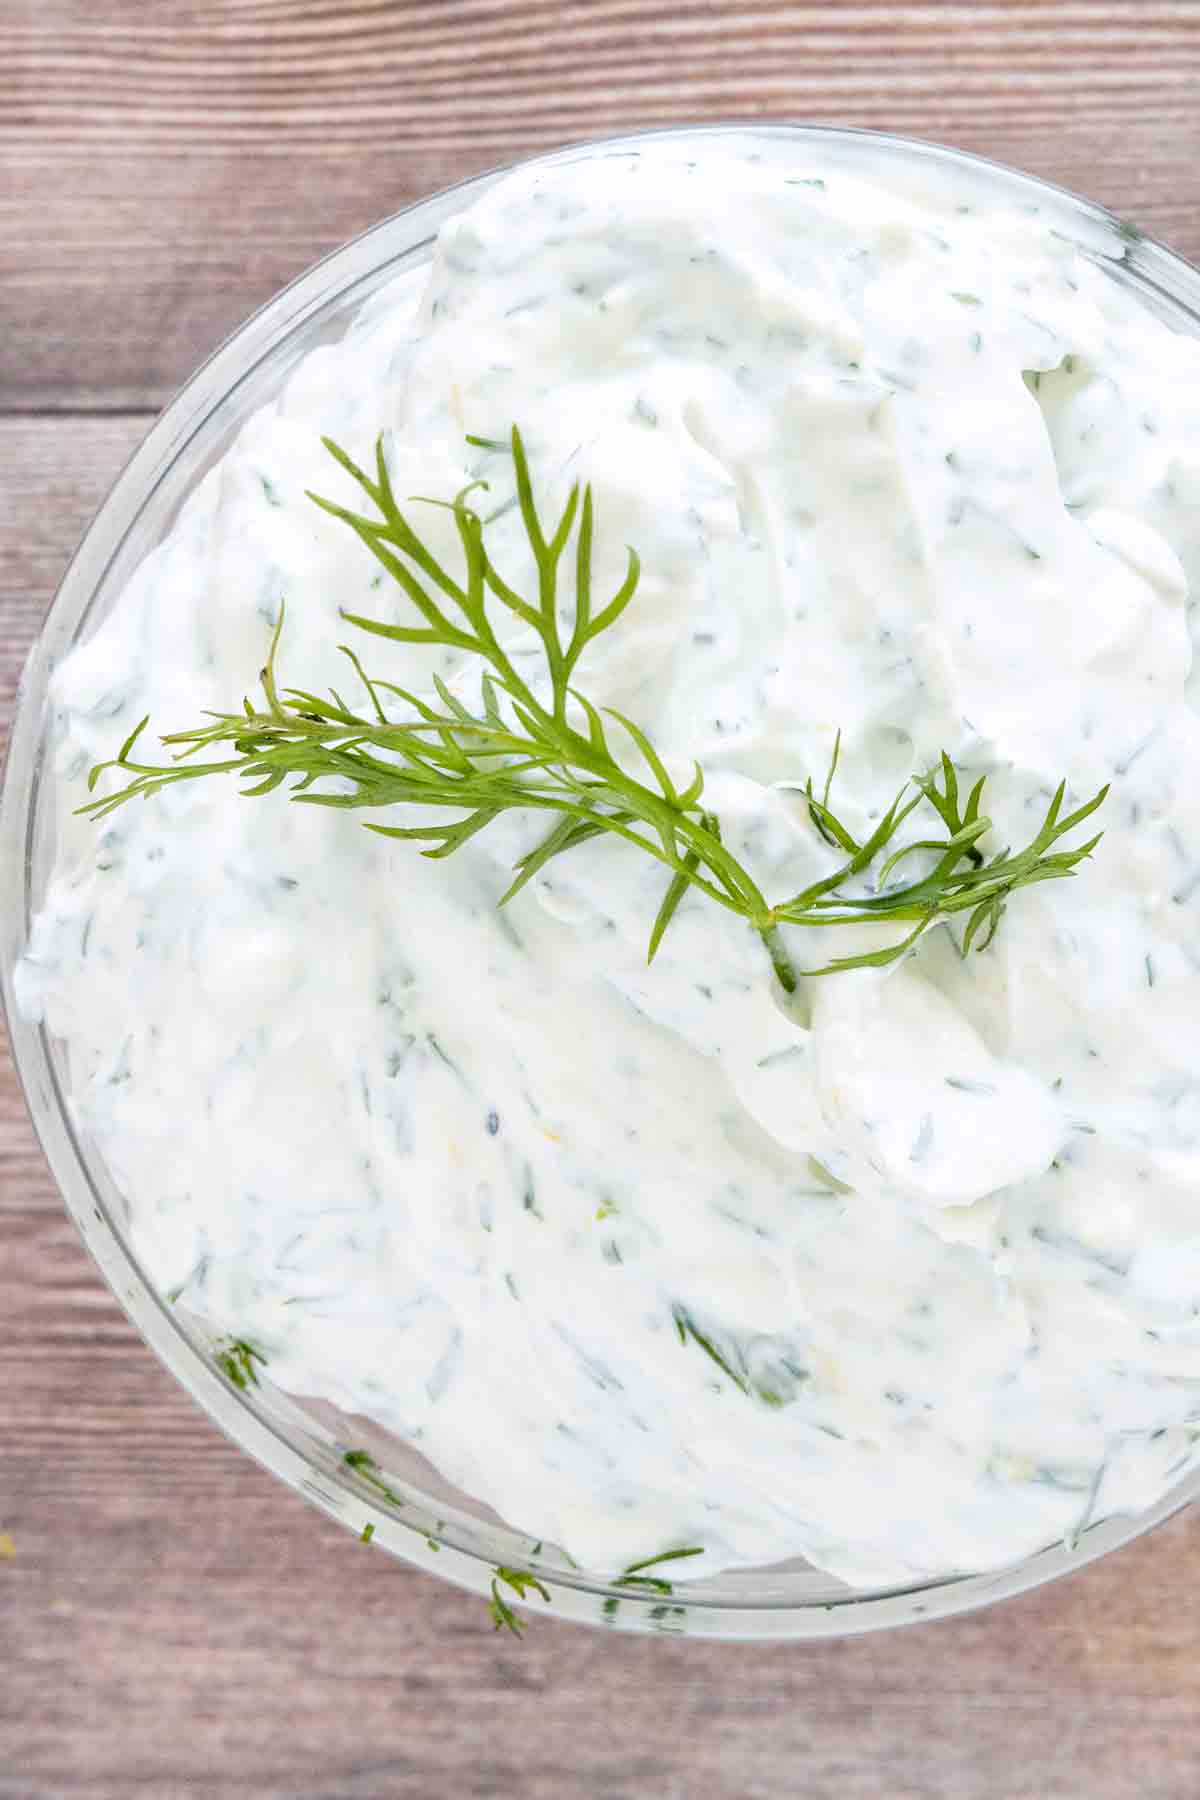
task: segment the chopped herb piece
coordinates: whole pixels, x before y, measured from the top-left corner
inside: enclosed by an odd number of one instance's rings
[[[515,1611],[500,1591],[500,1584],[505,1584],[523,1600],[531,1589],[539,1594],[546,1603],[550,1603],[551,1595],[542,1582],[530,1572],[497,1565],[491,1585],[491,1597],[489,1611],[496,1629],[506,1628],[519,1637],[523,1634],[523,1627]]]
[[[235,1339],[215,1353],[215,1361],[231,1383],[241,1391],[247,1391],[250,1387],[259,1385],[255,1362],[265,1367],[266,1359],[257,1348],[244,1339]]]

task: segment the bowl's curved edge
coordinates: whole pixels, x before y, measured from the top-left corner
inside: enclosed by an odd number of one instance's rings
[[[263,1413],[253,1396],[234,1389],[148,1281],[98,1190],[75,1136],[43,1027],[20,1014],[12,975],[32,921],[35,810],[25,800],[36,791],[45,753],[46,691],[52,669],[82,627],[128,534],[174,464],[214,410],[338,294],[388,265],[376,253],[384,240],[420,220],[425,237],[408,240],[395,257],[431,240],[445,220],[507,171],[494,167],[388,217],[313,264],[236,329],[205,361],[164,409],[111,487],[67,569],[21,674],[0,784],[0,999],[19,1081],[47,1162],[86,1247],[135,1328],[218,1427],[251,1456],[344,1526],[403,1559],[478,1595],[488,1595],[495,1566],[446,1539],[432,1548],[417,1528],[343,1476],[334,1452],[318,1462],[297,1450]],[[682,1583],[668,1602],[560,1569],[536,1568],[552,1595],[550,1608],[506,1594],[516,1609],[619,1630],[754,1641],[821,1639],[946,1618],[1009,1598],[1087,1565],[1168,1519],[1200,1493],[1200,1474],[1179,1484],[1145,1515],[1107,1520],[1087,1530],[1074,1550],[1055,1544],[1009,1568],[872,1594],[846,1590],[844,1598],[797,1604],[738,1604]],[[584,155],[622,152],[657,140],[741,134],[809,141],[843,140],[968,167],[1057,201],[1111,237],[1111,258],[1136,263],[1139,279],[1154,287],[1170,276],[1200,314],[1200,273],[1169,249],[1073,192],[999,162],[917,139],[858,129],[754,120],[672,128],[569,144],[528,161],[546,165]]]

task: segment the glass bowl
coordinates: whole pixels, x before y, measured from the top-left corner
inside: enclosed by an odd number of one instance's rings
[[[846,1635],[959,1613],[1033,1587],[1114,1549],[1169,1516],[1200,1490],[1200,1475],[1186,1478],[1143,1515],[1110,1519],[1087,1530],[1073,1547],[1057,1544],[1002,1570],[897,1588],[853,1590],[799,1561],[681,1584],[668,1596],[614,1586],[501,1523],[487,1508],[448,1487],[413,1448],[323,1404],[300,1402],[263,1382],[239,1388],[221,1369],[210,1333],[175,1310],[151,1284],[130,1247],[123,1199],[98,1155],[73,1122],[69,1063],[64,1046],[19,1014],[11,981],[52,862],[55,796],[47,771],[47,681],[56,663],[109,609],[142,559],[168,532],[186,495],[303,356],[344,332],[357,310],[383,283],[428,261],[439,227],[498,178],[494,171],[408,208],[332,254],[273,299],[212,356],[163,413],[114,486],[74,558],[24,669],[0,799],[0,977],[16,1063],[44,1151],[83,1239],[133,1323],[165,1364],[229,1436],[275,1474],[371,1544],[481,1595],[488,1595],[497,1566],[537,1571],[555,1616],[616,1629],[729,1639],[803,1639]],[[650,134],[700,146],[734,132],[771,156],[809,151],[848,167],[881,168],[895,185],[971,184],[982,197],[1039,212],[1172,327],[1200,336],[1200,273],[1099,208],[1047,184],[963,153],[881,134],[815,126],[709,127]],[[644,136],[573,147],[540,161],[635,153]],[[374,1465],[350,1467],[343,1458],[348,1446],[368,1447]]]

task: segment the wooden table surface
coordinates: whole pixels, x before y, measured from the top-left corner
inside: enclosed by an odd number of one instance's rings
[[[623,1639],[539,1621],[522,1642],[492,1634],[480,1603],[364,1550],[226,1444],[141,1345],[66,1224],[0,1049],[0,1800],[269,1796],[284,1800],[463,1800],[470,1796],[572,1800],[1196,1800],[1200,1781],[1200,1512],[1059,1585],[967,1620],[820,1647],[741,1648]],[[20,664],[75,541],[155,411],[216,341],[314,257],[405,202],[483,167],[572,138],[688,119],[807,118],[892,128],[984,151],[1081,189],[1200,258],[1200,5],[1194,0],[1047,0],[983,5],[600,0],[0,0],[0,731],[8,724]]]

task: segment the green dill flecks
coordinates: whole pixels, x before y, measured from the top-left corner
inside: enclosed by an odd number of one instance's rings
[[[230,1382],[242,1392],[258,1385],[258,1377],[254,1364],[265,1366],[267,1361],[261,1351],[245,1339],[235,1339],[215,1352],[214,1360]]]
[[[670,1550],[632,1564],[617,1578],[616,1585],[641,1588],[666,1595],[674,1593],[673,1584],[664,1578],[646,1575],[645,1571],[673,1561],[695,1557],[704,1553],[701,1545]]]
[[[176,760],[164,765],[139,762],[133,753],[149,719],[137,723],[113,758],[90,769],[89,790],[113,767],[129,777],[125,788],[89,800],[79,811],[101,819],[135,795],[152,796],[171,783],[224,774],[244,777],[243,796],[264,796],[284,786],[294,802],[340,808],[410,806],[451,809],[451,822],[397,827],[369,820],[367,830],[423,845],[428,857],[447,857],[511,809],[544,812],[553,822],[539,844],[519,858],[501,905],[514,897],[553,858],[607,832],[655,859],[670,876],[647,941],[651,959],[689,888],[746,921],[760,935],[779,983],[790,994],[800,979],[897,962],[929,926],[960,912],[969,914],[962,949],[987,948],[1012,893],[1030,883],[1070,876],[1095,847],[1096,837],[1071,852],[1051,847],[1103,803],[1107,788],[1063,819],[1064,782],[1030,846],[985,860],[977,844],[991,826],[981,811],[982,776],[959,813],[956,770],[944,753],[940,769],[912,777],[866,840],[858,844],[824,799],[809,798],[810,818],[823,837],[831,834],[847,858],[833,873],[789,897],[771,902],[723,841],[719,819],[703,805],[704,775],[699,763],[679,788],[643,728],[624,714],[592,705],[575,678],[587,646],[623,616],[640,584],[640,561],[630,548],[624,580],[602,605],[594,604],[592,558],[595,523],[591,488],[574,484],[555,523],[538,513],[525,446],[515,425],[509,440],[516,506],[539,577],[536,602],[510,587],[485,547],[488,522],[468,503],[472,482],[447,504],[459,539],[466,575],[456,579],[417,533],[396,499],[380,435],[372,476],[327,438],[327,451],[370,501],[375,515],[356,513],[317,494],[308,498],[350,529],[407,597],[415,622],[393,624],[347,612],[346,623],[376,637],[466,653],[481,663],[478,705],[473,709],[435,675],[432,699],[368,674],[353,648],[341,646],[363,692],[362,711],[301,688],[280,688],[275,671],[285,612],[280,599],[261,683],[263,698],[163,739]],[[778,928],[882,923],[907,927],[897,944],[798,970]],[[905,846],[887,859],[866,896],[856,890],[911,812],[925,802],[937,813],[950,835]],[[501,642],[513,619],[530,629],[540,644],[542,678],[527,682]],[[919,849],[935,858],[929,871],[913,883],[889,884],[887,878],[903,857]],[[561,565],[573,548],[573,604],[564,625],[560,595]],[[625,768],[632,754],[645,780]],[[453,1067],[435,1040],[429,1046]]]
[[[268,476],[260,472],[259,478],[264,496],[268,505],[275,509],[283,505],[282,499],[277,489]]]
[[[425,1039],[427,1046],[434,1056],[449,1070],[457,1075],[461,1074],[459,1068],[445,1050],[433,1032],[428,1032]]]
[[[522,1186],[522,1209],[540,1222],[544,1222],[544,1216],[537,1202],[536,1189],[532,1168],[527,1162],[524,1166]]]
[[[603,1391],[622,1391],[624,1385],[608,1366],[600,1361],[584,1347],[564,1323],[557,1321],[554,1326],[555,1333],[570,1350],[575,1357],[581,1370],[594,1385]]]
[[[1063,1540],[1064,1548],[1072,1555],[1077,1548],[1080,1538],[1088,1529],[1092,1523],[1099,1494],[1108,1465],[1108,1459],[1106,1455],[1097,1466],[1089,1485],[1081,1513],[1073,1525],[1064,1535]]]
[[[523,1635],[523,1627],[517,1614],[500,1591],[501,1584],[505,1585],[523,1600],[532,1589],[548,1604],[551,1600],[551,1595],[542,1582],[530,1572],[504,1566],[496,1566],[492,1580],[489,1610],[495,1629],[506,1628],[517,1636]]]
[[[344,1452],[342,1459],[343,1465],[353,1471],[377,1493],[390,1504],[397,1508],[404,1508],[405,1502],[380,1476],[377,1464],[372,1456],[366,1450],[351,1450]]]
[[[620,1602],[615,1596],[610,1596],[603,1601],[602,1615],[606,1623],[612,1624],[617,1618]]]
[[[708,1356],[721,1372],[743,1393],[749,1395],[751,1390],[748,1380],[733,1367],[707,1334],[699,1329],[689,1313],[681,1307],[673,1309],[673,1317],[681,1343],[685,1345],[690,1339]]]
[[[677,1305],[671,1312],[680,1343],[686,1347],[691,1342],[706,1354],[718,1370],[744,1395],[773,1411],[782,1409],[792,1403],[801,1388],[812,1379],[811,1372],[786,1354],[776,1354],[756,1372],[749,1367],[744,1352],[732,1345],[722,1348],[708,1331],[701,1328],[687,1309]],[[756,1344],[759,1352],[767,1346],[764,1339]],[[822,1192],[821,1199],[832,1199],[833,1195]]]
[[[370,1544],[375,1532],[375,1527],[372,1522],[368,1522],[363,1527],[360,1537],[360,1541],[365,1544]]]

